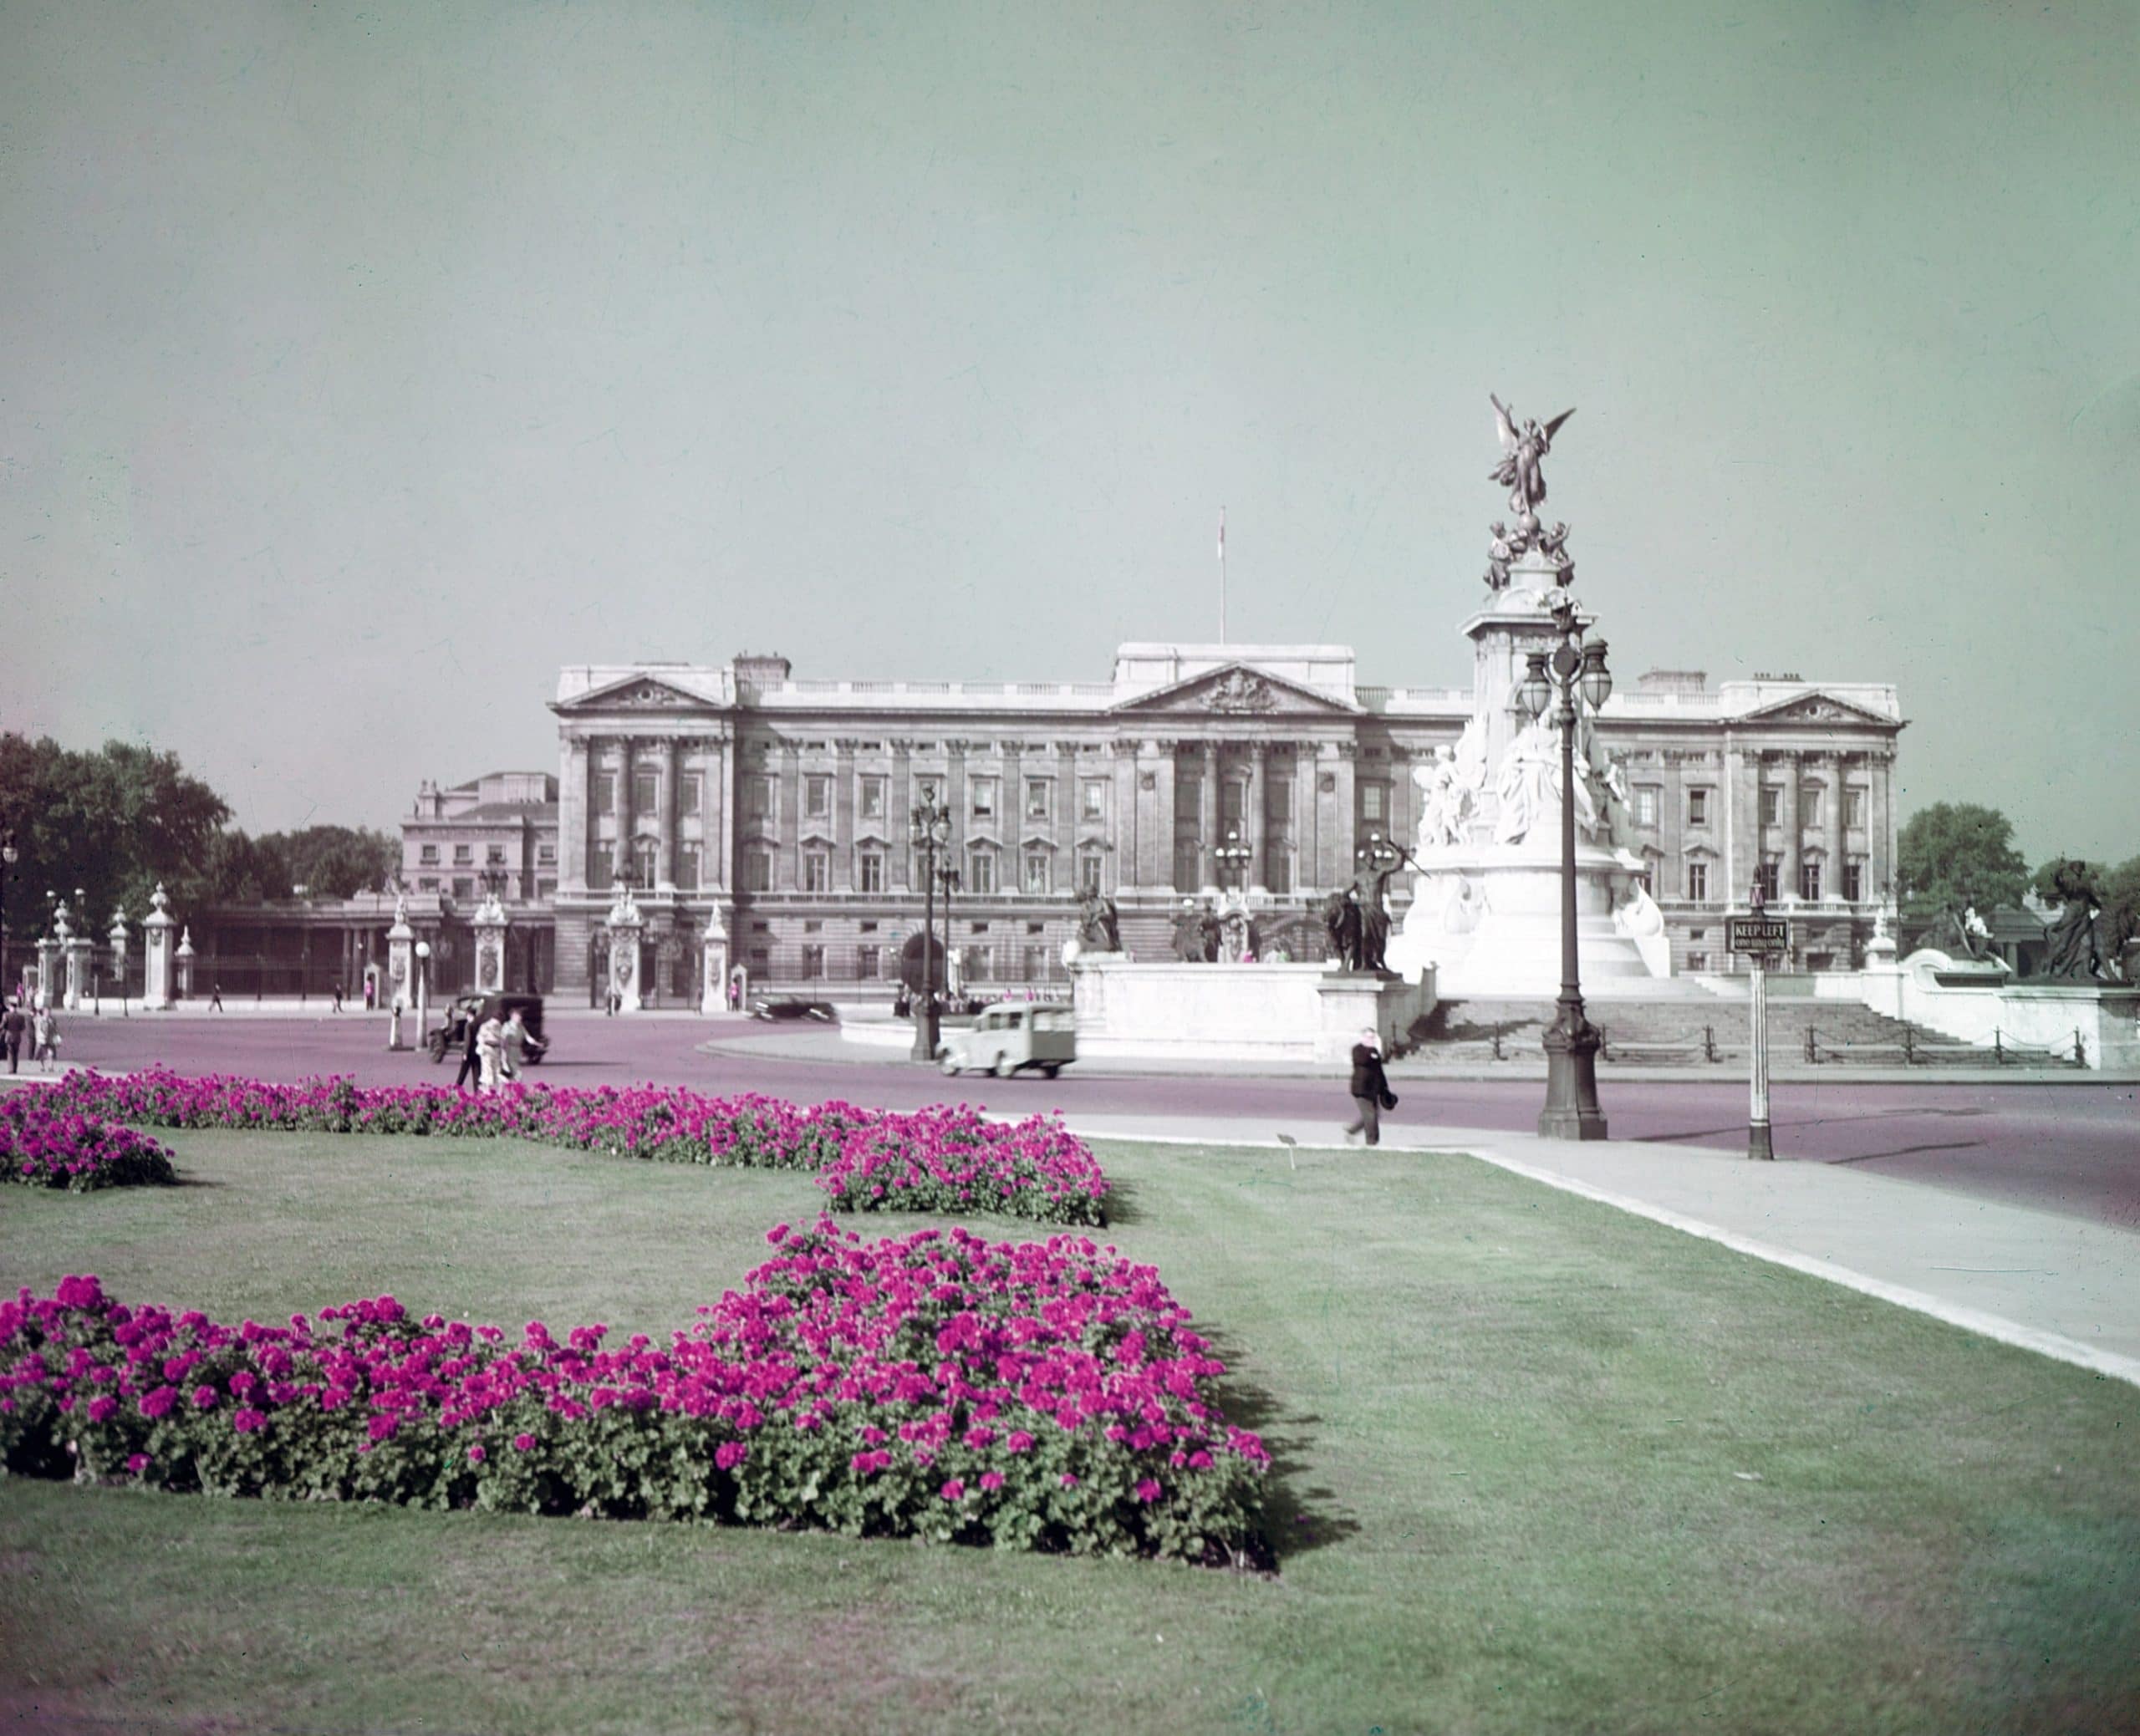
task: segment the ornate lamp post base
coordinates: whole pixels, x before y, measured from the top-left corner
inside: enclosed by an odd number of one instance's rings
[[[1596,1056],[1601,1041],[1597,1030],[1587,1022],[1580,1000],[1561,1000],[1559,1017],[1542,1037],[1548,1063],[1546,1099],[1539,1117],[1538,1130],[1541,1138],[1580,1140],[1602,1140],[1608,1138],[1607,1122],[1600,1107],[1596,1081]]]

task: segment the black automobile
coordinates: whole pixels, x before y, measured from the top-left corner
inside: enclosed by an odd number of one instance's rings
[[[828,1001],[788,996],[763,996],[752,999],[748,1009],[751,1018],[765,1021],[808,1021],[826,1023],[837,1022],[836,1009]]]
[[[487,995],[470,994],[458,996],[445,1011],[443,1023],[428,1035],[427,1041],[434,1064],[442,1062],[448,1054],[459,1052],[466,1042],[471,1021],[477,1024],[494,1014],[502,1021],[517,1010],[527,1033],[522,1056],[530,1066],[541,1063],[550,1046],[544,1034],[544,1002],[541,996],[530,994],[495,993]]]

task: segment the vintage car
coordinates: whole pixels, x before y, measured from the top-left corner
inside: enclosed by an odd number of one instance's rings
[[[442,1024],[429,1033],[426,1040],[434,1064],[441,1063],[449,1053],[458,1053],[466,1043],[469,1020],[481,1021],[494,1011],[502,1019],[518,1010],[527,1034],[523,1053],[528,1065],[540,1064],[550,1046],[544,1033],[544,1003],[542,996],[528,994],[496,993],[489,995],[461,995],[444,1010]]]
[[[1076,1058],[1074,1020],[1070,1008],[1061,1005],[1002,1003],[979,1011],[967,1028],[945,1031],[936,1052],[939,1067],[945,1074],[955,1076],[965,1070],[987,1072],[1003,1078],[1027,1067],[1037,1068],[1051,1079]]]
[[[837,1021],[837,1012],[831,1002],[788,996],[753,998],[749,1005],[749,1016],[761,1021],[808,1021],[829,1023]]]

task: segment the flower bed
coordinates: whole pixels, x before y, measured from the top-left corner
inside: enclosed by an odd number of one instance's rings
[[[1154,1270],[1068,1235],[1025,1245],[991,1242],[958,1229],[867,1241],[823,1219],[808,1231],[773,1230],[774,1256],[662,1347],[641,1336],[609,1350],[603,1326],[574,1328],[561,1343],[536,1322],[514,1339],[497,1327],[410,1317],[391,1298],[360,1301],[278,1326],[231,1326],[107,1298],[94,1278],[68,1278],[52,1297],[0,1302],[0,1443],[9,1470],[242,1495],[390,1501],[425,1507],[790,1525],[1011,1547],[1224,1561],[1256,1547],[1267,1455],[1257,1437],[1225,1425],[1210,1384],[1224,1372]]]
[[[1103,1224],[1107,1182],[1088,1148],[1056,1121],[1036,1117],[1015,1125],[987,1122],[966,1105],[898,1113],[833,1102],[808,1108],[767,1097],[709,1097],[680,1087],[528,1088],[481,1095],[438,1087],[360,1088],[344,1077],[281,1085],[223,1076],[189,1077],[154,1068],[125,1078],[79,1071],[50,1087],[54,1100],[81,1112],[160,1127],[518,1138],[577,1149],[651,1160],[812,1170],[837,1210],[985,1211],[1064,1224]]]
[[[84,1192],[110,1187],[172,1183],[176,1179],[168,1150],[154,1139],[52,1099],[48,1092],[19,1089],[0,1099],[0,1179],[19,1184]]]

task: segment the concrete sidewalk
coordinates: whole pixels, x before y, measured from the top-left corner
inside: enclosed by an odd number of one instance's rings
[[[1636,1140],[1577,1144],[1498,1131],[1383,1123],[1383,1148],[1465,1153],[1514,1173],[2023,1347],[2140,1385],[2140,1235],[1833,1164],[1755,1162],[1715,1150]],[[1282,1133],[1320,1163],[1346,1148],[1333,1121],[1250,1124],[1195,1117],[1071,1114],[1067,1123],[1083,1138],[1276,1146]]]

